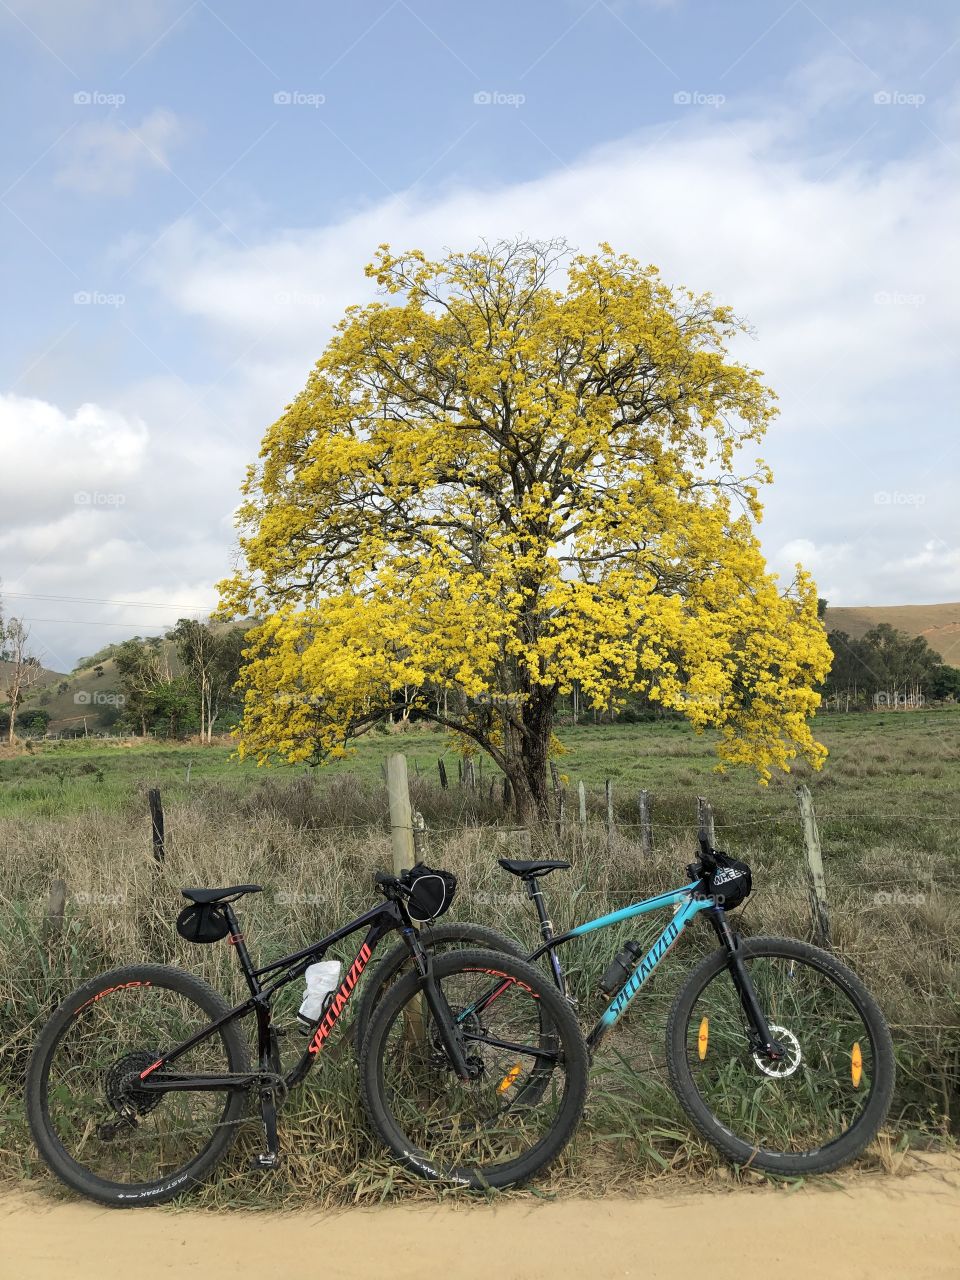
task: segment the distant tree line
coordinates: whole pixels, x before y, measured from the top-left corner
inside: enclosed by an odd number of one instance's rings
[[[232,692],[239,676],[244,638],[243,628],[215,626],[193,619],[180,619],[164,640],[159,637],[129,639],[95,655],[101,664],[112,659],[119,679],[122,701],[101,710],[100,723],[143,735],[150,733],[173,738],[197,733],[203,741],[211,742],[217,725],[240,714],[240,701]],[[178,662],[175,667],[171,660],[175,653]]]
[[[173,738],[196,735],[209,742],[218,728],[228,728],[241,714],[241,698],[233,691],[239,677],[245,633],[243,627],[215,625],[193,619],[182,619],[163,637],[137,637],[104,647],[89,657],[81,659],[72,673],[91,672],[94,680],[103,679],[107,662],[113,664],[119,688],[98,697],[95,690],[86,690],[89,708],[81,729],[73,725],[72,733],[109,730]],[[14,735],[43,736],[54,717],[48,706],[56,694],[65,694],[74,686],[67,680],[36,687],[43,666],[27,652],[28,630],[16,619],[5,620],[0,613],[0,660],[5,664],[0,685],[0,732],[12,742]]]
[[[840,630],[828,631],[828,641],[835,658],[830,673],[822,688],[823,695],[853,709],[873,707],[876,697],[892,700],[917,690],[925,701],[941,702],[960,698],[960,670],[945,663],[922,636],[911,637],[885,623],[872,628],[857,639]]]

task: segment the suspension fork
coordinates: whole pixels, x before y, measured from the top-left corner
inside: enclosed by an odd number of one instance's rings
[[[544,942],[552,942],[555,936],[553,925],[547,912],[543,894],[536,877],[530,877],[526,882],[527,895],[534,903],[539,920],[541,936]],[[554,981],[562,996],[567,997],[566,983],[558,955],[554,949],[550,948],[547,952]]]
[[[741,939],[731,928],[722,907],[714,906],[706,912],[721,944],[728,954],[727,966],[744,1013],[757,1042],[757,1048],[772,1059],[778,1060],[784,1056],[784,1048],[773,1036],[756,994],[749,972],[742,955]]]
[[[409,923],[401,929],[403,939],[407,946],[422,981],[423,993],[438,1030],[443,1047],[451,1065],[460,1079],[466,1082],[473,1078],[465,1056],[462,1035],[447,1001],[433,975],[433,958],[431,953],[420,945],[416,929]]]

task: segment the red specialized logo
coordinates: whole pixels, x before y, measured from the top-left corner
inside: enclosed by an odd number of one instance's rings
[[[364,943],[358,955],[333,999],[317,1030],[309,1048],[311,1054],[317,1054],[331,1031],[352,993],[372,953],[368,944]]]

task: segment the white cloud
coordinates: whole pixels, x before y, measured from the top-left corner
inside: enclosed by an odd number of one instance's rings
[[[733,120],[728,128],[685,123],[658,142],[656,131],[609,146],[534,181],[484,190],[413,191],[362,210],[336,224],[269,234],[247,249],[184,222],[169,235],[149,265],[149,278],[176,309],[203,322],[226,354],[254,349],[256,368],[241,368],[263,404],[273,389],[276,402],[259,424],[261,429],[300,387],[346,305],[374,294],[361,269],[381,240],[438,254],[447,246],[471,246],[481,237],[562,235],[586,250],[602,239],[660,266],[667,280],[711,291],[753,322],[757,338],[739,343],[738,355],[762,369],[780,396],[781,413],[762,449],[778,480],[766,496],[765,541],[778,568],[790,563],[776,549],[800,539],[809,540],[835,602],[865,597],[876,603],[939,598],[948,580],[941,573],[897,575],[887,569],[904,547],[917,547],[932,534],[951,543],[959,540],[956,507],[942,471],[954,447],[954,350],[942,335],[951,332],[960,277],[960,249],[953,230],[960,219],[960,180],[954,159],[924,133],[924,145],[909,156],[871,165],[798,148],[795,118],[764,122]],[[875,497],[881,489],[923,494],[921,506],[884,508]],[[823,69],[813,70],[809,84],[818,85]]]
[[[95,404],[83,404],[71,415],[44,400],[0,394],[0,457],[4,463],[0,475],[0,531],[28,528],[51,520],[55,526],[86,504],[95,513],[124,505],[126,485],[139,473],[146,455],[149,435],[146,424],[136,415],[127,416]]]
[[[77,59],[78,50],[86,57],[91,54],[103,55],[111,51],[126,50],[128,57],[143,57],[166,36],[181,32],[186,28],[191,6],[179,0],[125,0],[122,5],[113,0],[8,0],[0,8],[0,20],[19,35],[25,35],[25,28],[69,63]]]
[[[245,463],[254,458],[264,429],[303,384],[345,306],[374,295],[362,269],[381,241],[437,252],[499,237],[563,235],[585,250],[602,239],[660,266],[667,280],[711,291],[753,322],[757,334],[738,349],[777,388],[782,412],[762,451],[776,471],[763,531],[773,567],[787,575],[798,558],[809,566],[831,603],[908,603],[960,598],[958,516],[950,477],[956,469],[955,354],[950,341],[960,283],[960,175],[954,159],[923,129],[909,154],[875,163],[804,146],[801,123],[783,112],[775,118],[690,118],[604,147],[538,179],[511,185],[408,191],[328,225],[245,236],[249,249],[186,220],[172,227],[134,273],[180,318],[189,317],[191,341],[211,372],[201,386],[165,377],[123,386],[92,408],[87,444],[76,448],[79,415],[48,405],[0,420],[4,470],[0,486],[1,568],[6,579],[31,565],[23,591],[58,591],[69,581],[80,595],[206,603],[230,563],[230,521]],[[125,506],[77,513],[71,503],[75,489],[100,486],[110,467]],[[826,71],[813,67],[801,88],[813,102],[828,94]],[[7,454],[6,421],[24,424],[15,454]],[[49,633],[66,648],[94,627]],[[150,618],[131,610],[120,616],[142,631]],[[131,261],[147,246],[131,238],[126,246]],[[90,636],[92,648],[115,633]]]
[[[169,170],[170,152],[182,140],[185,131],[181,122],[172,111],[156,108],[137,125],[129,126],[119,119],[111,118],[87,121],[77,126],[66,138],[64,145],[70,153],[55,176],[60,185],[82,193],[120,196],[130,194],[142,173]]]

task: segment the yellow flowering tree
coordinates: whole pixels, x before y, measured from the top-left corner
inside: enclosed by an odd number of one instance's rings
[[[509,779],[521,811],[547,811],[546,773],[556,702],[576,681],[592,702],[609,705],[633,690],[717,733],[720,761],[751,765],[764,780],[800,753],[818,765],[824,754],[808,725],[830,660],[812,580],[801,569],[784,589],[767,570],[756,537],[759,486],[770,478],[759,457],[737,466],[740,454],[759,440],[776,409],[759,373],[728,357],[727,344],[745,327],[725,305],[664,283],[655,269],[602,245],[597,255],[569,257],[561,245],[511,242],[430,261],[420,251],[396,255],[383,245],[368,271],[383,288],[380,301],[348,310],[302,392],[266,434],[258,463],[249,469],[239,521],[244,567],[221,586],[223,612],[245,612],[263,619],[248,638],[242,750],[297,761],[341,753],[351,738],[398,711],[426,716],[490,755]]]

